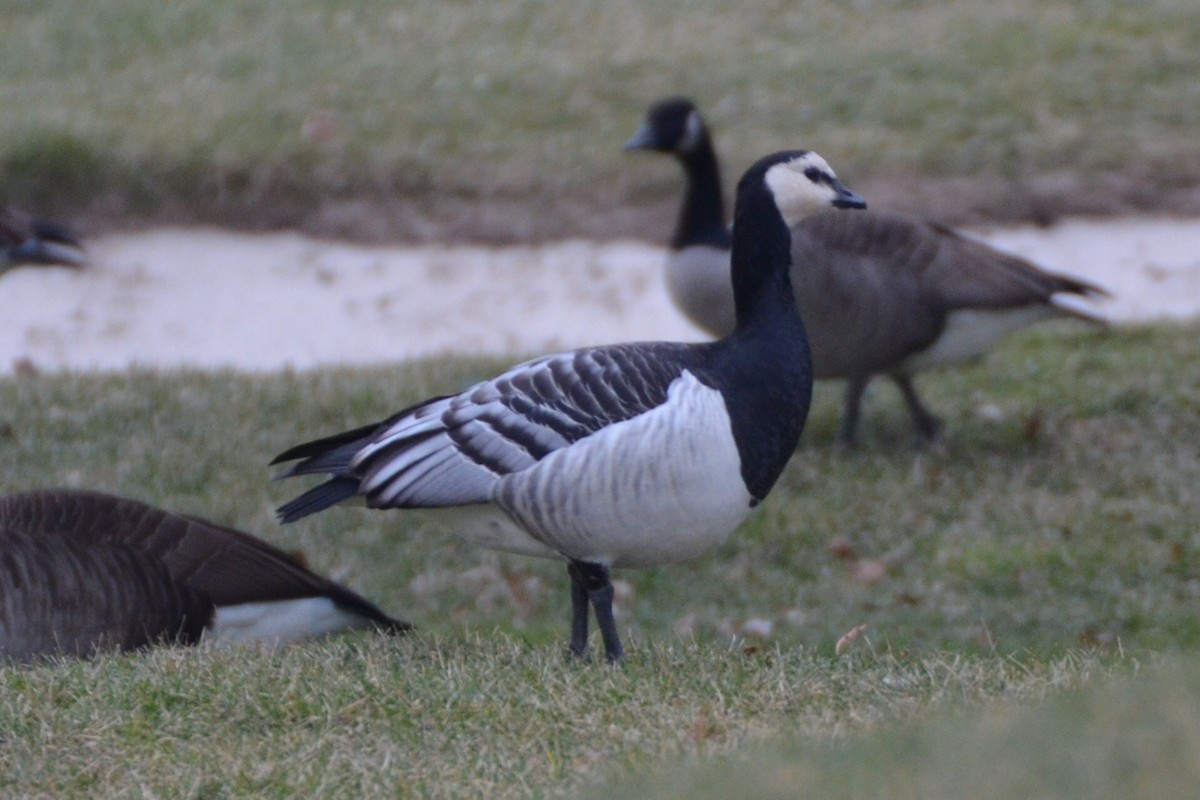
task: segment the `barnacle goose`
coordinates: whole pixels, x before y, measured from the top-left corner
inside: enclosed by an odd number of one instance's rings
[[[85,260],[81,243],[66,227],[52,220],[34,217],[10,206],[0,206],[0,274],[13,267],[23,264],[81,266]]]
[[[220,641],[282,643],[354,628],[373,627],[393,633],[408,630],[409,624],[394,620],[357,594],[308,570],[294,557],[240,531],[162,510],[131,499],[63,488],[0,496],[0,659],[21,662],[56,656],[89,656],[101,650],[132,650],[159,643],[195,644],[203,635]]]
[[[358,495],[372,508],[455,508],[459,533],[475,544],[523,554],[565,559],[571,582],[572,620],[570,652],[583,657],[588,643],[589,602],[594,610],[608,661],[620,661],[624,652],[613,621],[611,567],[645,567],[689,559],[726,539],[773,486],[797,444],[808,411],[812,380],[804,329],[792,296],[788,227],[807,214],[826,208],[863,208],[866,204],[842,185],[819,154],[791,150],[764,158],[747,171],[738,188],[732,255],[736,324],[730,336],[715,342],[695,344],[655,342],[592,347],[535,359],[458,394],[419,403],[380,423],[291,448],[271,463],[297,461],[278,477],[322,473],[331,477],[279,509],[285,523]]]
[[[983,355],[1003,335],[1043,319],[1066,316],[1101,324],[1101,318],[1058,303],[1058,295],[1106,296],[1106,290],[1085,281],[1041,270],[1025,260],[998,251],[943,226],[890,213],[822,214],[807,218],[792,230],[793,282],[809,338],[815,378],[847,379],[839,441],[849,446],[855,439],[862,396],[873,375],[887,374],[899,388],[912,414],[919,440],[935,440],[941,424],[919,399],[911,376],[920,370],[954,364]],[[647,149],[675,155],[682,165],[687,179],[681,211],[671,241],[665,279],[673,301],[691,321],[717,337],[734,328],[734,305],[728,282],[730,234],[725,221],[719,168],[708,129],[692,101],[675,96],[653,104],[626,149]]]

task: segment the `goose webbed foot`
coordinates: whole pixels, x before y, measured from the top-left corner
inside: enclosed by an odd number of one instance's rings
[[[568,562],[567,570],[571,579],[572,625],[570,652],[573,657],[581,658],[586,655],[588,644],[588,627],[589,605],[595,610],[597,622],[605,648],[605,655],[607,663],[617,663],[623,660],[624,653],[616,628],[612,608],[614,590],[611,582],[609,569],[602,565],[579,561]]]

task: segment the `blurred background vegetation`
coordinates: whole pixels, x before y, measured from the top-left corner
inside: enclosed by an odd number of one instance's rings
[[[571,235],[659,237],[679,184],[674,167],[620,152],[648,102],[666,94],[689,93],[706,112],[732,175],[766,152],[796,145],[819,150],[871,200],[960,222],[979,218],[1051,220],[1061,213],[1199,209],[1200,15],[1187,0],[1152,0],[1134,5],[1100,0],[970,0],[954,4],[900,0],[766,2],[469,0],[321,0],[276,4],[244,0],[179,0],[165,5],[136,0],[3,0],[0,4],[0,104],[0,179],[7,200],[107,227],[145,220],[202,221],[249,227],[298,226],[314,232],[372,239],[459,239],[515,241]]]

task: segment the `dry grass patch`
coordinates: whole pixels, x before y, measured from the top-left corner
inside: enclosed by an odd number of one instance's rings
[[[1134,797],[1185,800],[1194,796],[1200,776],[1200,671],[1194,658],[1158,664],[1133,678],[1097,680],[1085,689],[1038,704],[1001,704],[979,711],[932,714],[916,723],[888,727],[849,742],[830,744],[814,737],[790,738],[765,746],[754,746],[715,764],[690,764],[686,770],[666,768],[638,780],[609,785],[592,793],[592,797],[633,796],[656,800],[668,798],[840,798],[905,800],[968,797],[984,800],[1017,800],[1033,797],[1061,800],[1123,800]]]
[[[398,638],[358,637],[270,654],[255,651],[181,650],[0,671],[0,790],[15,796],[93,797],[138,794],[185,796],[349,796],[492,797],[569,796],[604,776],[624,775],[669,759],[696,764],[784,734],[800,734],[822,743],[857,737],[884,724],[918,720],[931,709],[1033,701],[1132,666],[1079,653],[1052,660],[972,658],[936,653],[921,657],[853,657],[837,660],[799,649],[756,651],[686,643],[644,647],[623,669],[568,664],[555,648],[532,648],[502,635]]]
[[[1183,723],[1198,697],[1191,672],[1144,693],[1147,716],[1101,692],[1042,719],[1004,710],[1010,700],[1028,704],[1157,659],[1160,652],[1194,653],[1200,641],[1200,515],[1199,364],[1195,324],[1092,332],[1053,326],[1015,338],[979,366],[923,379],[923,390],[948,423],[945,449],[919,453],[909,446],[907,414],[883,385],[871,400],[859,453],[843,454],[832,448],[839,406],[836,387],[821,387],[805,441],[771,498],[726,545],[690,564],[619,574],[618,618],[630,655],[625,669],[566,664],[567,584],[561,565],[469,550],[421,515],[336,509],[284,528],[273,522],[272,509],[298,489],[268,483],[267,459],[294,442],[378,419],[416,399],[457,389],[496,371],[497,362],[451,360],[378,368],[261,375],[214,372],[28,375],[0,380],[0,478],[6,490],[65,484],[112,491],[246,528],[287,549],[303,549],[316,569],[330,572],[423,632],[400,640],[358,636],[280,652],[176,650],[0,671],[0,794],[67,797],[142,795],[567,796],[587,785],[681,760],[689,769],[754,743],[799,738],[799,746],[748,767],[767,781],[813,775],[812,786],[832,786],[863,764],[881,765],[846,784],[886,796],[893,779],[927,797],[972,773],[1003,776],[1003,762],[1041,764],[1067,749],[1080,719],[1084,766],[1145,741],[1150,765],[1171,741],[1190,748],[1196,731]],[[926,722],[931,708],[990,710],[981,724]],[[864,622],[867,629],[836,658],[835,642]],[[1137,771],[1139,782],[1113,786],[1158,787],[1151,771]],[[899,722],[916,726],[862,740]],[[1082,774],[1071,760],[1062,780]]]

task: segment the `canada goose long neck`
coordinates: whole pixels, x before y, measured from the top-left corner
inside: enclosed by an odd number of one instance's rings
[[[734,227],[731,262],[736,324],[735,332],[744,336],[760,330],[772,335],[804,338],[804,328],[796,308],[794,291],[790,277],[791,259],[791,241],[789,228],[769,195],[759,193],[740,197]]]
[[[726,221],[721,179],[717,159],[707,132],[703,132],[693,147],[677,154],[685,172],[685,190],[683,202],[671,244],[672,248],[679,249],[695,245],[706,245],[725,248],[729,247],[730,241]]]

